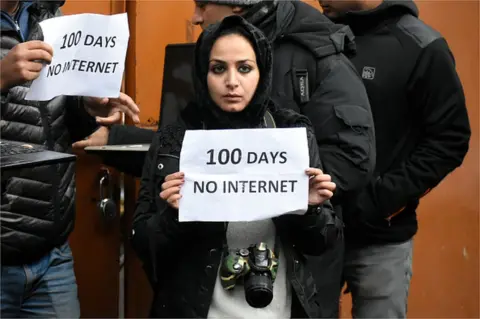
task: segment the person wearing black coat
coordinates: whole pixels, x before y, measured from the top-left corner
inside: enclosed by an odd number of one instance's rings
[[[376,133],[377,156],[375,172],[364,189],[343,205],[343,215],[345,223],[346,252],[344,270],[344,278],[352,295],[353,303],[352,316],[356,318],[405,318],[407,314],[408,295],[412,276],[414,240],[418,230],[417,211],[421,198],[432,190],[461,165],[468,151],[471,132],[465,98],[461,82],[455,68],[455,60],[447,42],[443,36],[419,18],[419,11],[414,1],[408,0],[319,0],[324,12],[332,21],[348,25],[355,34],[357,53],[350,59],[362,77],[370,99]]]
[[[317,285],[317,278],[329,275],[318,269],[316,260],[331,247],[337,247],[334,243],[342,240],[342,226],[329,201],[336,186],[329,175],[323,174],[316,140],[309,120],[300,114],[277,106],[271,99],[272,56],[270,44],[262,32],[239,16],[231,16],[205,30],[196,44],[194,79],[196,98],[184,111],[179,122],[160,129],[154,137],[144,165],[137,205],[132,227],[132,245],[140,258],[154,291],[154,298],[150,315],[154,317],[213,318],[218,317],[273,318],[326,317],[322,307],[323,300],[318,293],[322,288]],[[284,215],[271,219],[249,222],[178,222],[179,193],[183,180],[183,172],[179,172],[179,157],[185,130],[257,128],[266,127],[266,118],[271,116],[278,128],[306,127],[310,158],[310,167],[305,171],[310,177],[309,208],[304,215]],[[219,274],[219,269],[229,249],[240,249],[263,241],[273,248],[279,261],[277,274],[273,287],[273,299],[265,301],[246,295],[241,286],[229,291],[223,290]]]
[[[1,244],[0,317],[8,318],[21,317],[47,317],[76,318],[81,316],[72,253],[68,240],[75,226],[75,197],[76,192],[75,177],[76,166],[74,161],[15,169],[1,169],[0,197],[0,238]],[[93,97],[59,95],[48,101],[34,101],[25,99],[32,83],[55,55],[51,46],[45,42],[41,22],[60,16],[65,0],[34,1],[20,0],[0,1],[0,131],[2,155],[11,151],[11,142],[37,149],[68,153],[72,153],[72,143],[81,140],[94,131],[99,121],[105,123],[107,116],[120,117],[123,110],[138,122],[138,108],[130,97],[120,92],[119,98],[105,99]]]

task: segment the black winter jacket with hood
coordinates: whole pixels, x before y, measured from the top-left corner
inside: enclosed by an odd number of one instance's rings
[[[1,171],[1,211],[0,215],[1,231],[1,263],[19,265],[35,261],[55,247],[65,243],[74,226],[75,210],[75,163],[69,163],[24,169],[16,171]],[[47,149],[59,152],[71,152],[71,143],[90,134],[96,126],[95,120],[86,113],[79,98],[74,97],[60,96],[46,102],[28,101],[24,99],[31,83],[24,83],[1,93],[1,138],[10,140],[42,145]],[[1,19],[2,27],[0,41],[0,55],[2,60],[14,46],[25,40],[39,40],[43,38],[39,22],[60,14],[59,8],[65,1],[22,1],[18,12],[19,20],[28,18],[29,34],[25,37],[17,31],[13,20],[3,11]]]
[[[170,207],[159,195],[164,177],[179,170],[178,160],[185,129],[264,128],[263,119],[268,108],[278,127],[307,127],[311,166],[320,167],[320,160],[314,135],[308,119],[290,110],[276,109],[270,99],[270,86],[272,70],[270,47],[266,38],[240,17],[233,16],[226,19],[219,25],[213,26],[203,33],[197,43],[195,75],[196,102],[189,105],[182,114],[182,122],[162,128],[155,135],[144,166],[139,195],[133,223],[132,244],[142,261],[155,293],[151,315],[155,317],[207,317],[226,237],[226,223],[200,222],[178,223],[178,211]],[[287,275],[295,293],[292,316],[304,318],[306,312],[310,317],[331,317],[332,313],[325,313],[325,304],[331,300],[325,300],[320,292],[325,287],[318,287],[316,278],[330,275],[319,270],[315,261],[325,250],[323,230],[325,215],[336,216],[328,202],[318,210],[309,211],[305,216],[286,215],[273,219],[283,244],[283,252],[287,261]],[[239,29],[254,45],[261,76],[255,95],[244,111],[237,113],[226,113],[213,103],[208,91],[207,78],[210,50],[222,31],[232,28]],[[341,225],[336,233],[337,240],[341,240]],[[328,291],[338,298],[338,292]]]
[[[410,239],[417,231],[416,209],[420,198],[436,186],[450,173],[462,163],[467,152],[471,133],[462,85],[455,69],[455,61],[446,41],[438,32],[418,19],[418,9],[413,1],[406,0],[398,1],[384,0],[382,4],[373,10],[346,13],[338,21],[348,24],[356,35],[357,53],[351,60],[362,75],[370,100],[375,121],[377,153],[377,162],[375,175],[366,188],[345,212],[347,224],[347,234],[352,245],[363,245],[400,242]]]
[[[335,25],[316,9],[301,1],[263,1],[257,5],[248,9],[245,18],[265,33],[273,44],[274,66],[272,88],[272,97],[280,107],[292,109],[308,117],[313,124],[324,169],[332,178],[337,185],[336,197],[333,201],[336,205],[343,196],[363,187],[373,172],[375,163],[375,140],[372,116],[366,90],[354,67],[343,53],[354,51],[353,36],[348,27]],[[138,128],[115,125],[111,128],[108,144],[137,143],[141,142],[150,143],[154,133]],[[296,75],[291,68],[308,69],[308,86],[302,87],[310,92],[308,102],[302,103],[298,96],[297,79],[293,79]],[[126,167],[119,162],[120,167],[138,176],[140,173],[138,169]]]

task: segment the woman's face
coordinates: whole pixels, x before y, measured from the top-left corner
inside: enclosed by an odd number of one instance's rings
[[[260,75],[256,61],[256,56],[254,50],[249,41],[242,36],[237,34],[232,34],[218,38],[214,44],[210,54],[209,69],[207,77],[207,82],[210,95],[212,99],[223,111],[230,112],[240,112],[245,109],[252,99],[260,79]]]

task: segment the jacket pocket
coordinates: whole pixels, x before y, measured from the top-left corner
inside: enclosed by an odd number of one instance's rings
[[[372,170],[372,164],[375,160],[375,137],[373,125],[373,120],[370,112],[360,106],[354,105],[334,105],[334,111],[335,115],[344,125],[344,129],[338,131],[338,136],[339,142],[343,145],[348,145],[348,150],[349,156],[353,163],[362,169],[366,171]]]

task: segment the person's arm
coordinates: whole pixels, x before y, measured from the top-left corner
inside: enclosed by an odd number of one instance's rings
[[[97,129],[85,139],[74,143],[73,146],[74,149],[83,149],[89,146],[118,145],[121,144],[151,144],[155,132],[151,130],[143,129],[134,126],[116,125],[109,126],[97,126]],[[104,152],[101,155],[104,163],[124,173],[137,177],[141,177],[143,164],[145,160],[145,154],[137,152],[126,152],[119,156],[119,154],[114,152]]]
[[[409,99],[416,110],[414,116],[418,116],[421,129],[420,138],[414,150],[404,161],[381,176],[372,183],[360,195],[358,202],[360,214],[368,214],[362,218],[386,218],[402,210],[406,205],[417,200],[436,186],[451,172],[456,168],[461,165],[468,150],[471,133],[463,89],[455,68],[454,59],[444,39],[438,39],[424,49],[413,75],[408,91]]]
[[[154,135],[155,135],[155,131],[147,129],[140,128],[135,126],[119,125],[111,125],[107,138],[107,145],[132,144],[147,144],[151,143]]]
[[[145,160],[140,185],[132,226],[131,239],[132,246],[144,265],[145,271],[153,286],[158,279],[156,272],[158,267],[156,255],[158,251],[162,251],[167,256],[167,250],[170,251],[175,248],[175,243],[180,235],[179,224],[176,219],[176,211],[158,198],[159,194],[155,194],[156,189],[155,185],[163,181],[156,181],[155,170],[155,159],[157,151],[157,143],[152,143]]]
[[[142,175],[136,209],[134,215],[131,240],[134,249],[144,264],[145,269],[153,285],[155,285],[158,271],[161,267],[162,263],[156,261],[161,259],[166,260],[178,253],[178,248],[182,243],[189,242],[194,243],[197,239],[201,241],[204,237],[212,236],[219,231],[224,231],[223,223],[218,223],[178,222],[178,210],[173,208],[164,200],[160,198],[159,194],[160,190],[158,186],[162,184],[166,176],[172,173],[172,169],[165,169],[172,166],[165,164],[164,170],[160,173],[156,172],[157,168],[156,158],[158,151],[158,138],[154,138],[146,158]]]
[[[322,65],[317,74],[316,88],[307,104],[302,107],[302,113],[310,119],[314,127],[319,149],[320,158],[326,173],[332,175],[332,180],[337,186],[336,196],[333,200],[334,204],[340,204],[344,195],[362,189],[367,183],[373,174],[375,163],[375,142],[374,125],[367,93],[363,83],[351,63],[342,55],[336,55],[325,58],[320,62]]]

